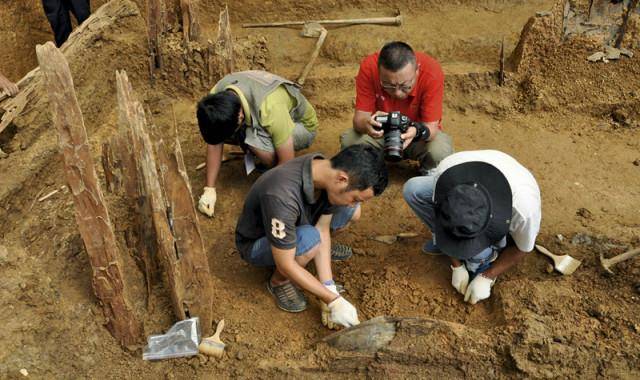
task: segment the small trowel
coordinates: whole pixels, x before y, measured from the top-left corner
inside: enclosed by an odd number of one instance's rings
[[[539,245],[534,245],[539,252],[548,257],[551,258],[554,264],[554,269],[563,274],[564,275],[570,275],[581,265],[581,261],[574,258],[568,255],[556,255],[552,253],[544,247]]]

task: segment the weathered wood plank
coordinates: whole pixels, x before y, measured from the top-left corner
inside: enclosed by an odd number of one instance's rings
[[[156,155],[152,146],[142,105],[136,100],[125,72],[116,72],[120,119],[128,124],[131,132],[133,150],[139,177],[144,189],[142,193],[149,202],[157,246],[157,253],[164,271],[176,316],[181,319],[197,316],[201,319],[202,332],[206,334],[211,331],[211,307],[212,291],[208,263],[195,217],[195,209],[192,202],[188,181],[183,178],[177,168],[178,164],[177,158],[170,161],[162,148]],[[158,173],[160,173],[164,183],[160,182]]]
[[[231,32],[230,18],[229,15],[228,8],[225,4],[225,9],[220,12],[218,28],[218,33],[216,42],[217,46],[217,55],[219,56],[220,62],[224,70],[223,75],[233,72],[235,69],[235,64],[233,48],[233,40]]]
[[[73,194],[78,228],[83,239],[93,270],[93,277],[92,281],[95,293],[102,305],[107,322],[107,328],[122,345],[128,345],[139,342],[142,335],[142,326],[135,316],[125,295],[125,288],[118,248],[110,219],[98,181],[87,139],[83,118],[76,96],[70,71],[66,59],[51,41],[36,48],[37,57],[46,80],[53,122],[59,133],[59,143],[64,159],[64,166],[69,186]]]
[[[177,140],[174,154],[168,155],[163,143],[158,144],[157,153],[159,165],[167,200],[167,213],[169,217],[169,221],[176,243],[176,257],[175,264],[176,277],[181,278],[181,283],[177,285],[176,292],[181,293],[182,303],[186,314],[199,317],[202,330],[209,334],[212,322],[213,285],[206,253],[200,229],[180,146]]]
[[[186,47],[190,41],[196,41],[200,35],[200,27],[193,2],[190,0],[180,0],[180,5],[182,17],[183,36]]]
[[[163,14],[164,10],[164,3],[159,0],[148,0],[147,5],[147,22],[149,45],[149,52],[151,64],[151,73],[153,77],[153,70],[162,68],[162,55],[160,46],[161,46],[160,38],[165,29]]]

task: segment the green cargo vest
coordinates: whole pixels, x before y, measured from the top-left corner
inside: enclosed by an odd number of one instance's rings
[[[262,105],[264,98],[280,85],[283,85],[289,94],[296,99],[296,106],[290,110],[290,115],[293,121],[297,121],[301,120],[306,110],[306,100],[300,91],[299,87],[292,82],[279,76],[264,71],[252,70],[229,74],[224,77],[215,85],[219,92],[230,85],[237,87],[241,90],[247,101],[250,109],[252,125],[253,128],[262,127],[260,124],[260,106]]]

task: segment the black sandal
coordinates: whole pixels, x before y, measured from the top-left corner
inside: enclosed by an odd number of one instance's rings
[[[304,311],[307,307],[307,301],[302,291],[296,287],[290,282],[276,286],[272,285],[270,280],[267,280],[267,290],[273,295],[276,300],[277,306],[281,309],[288,312],[295,313]]]
[[[349,259],[353,254],[352,248],[346,245],[338,243],[332,243],[331,250],[331,261],[341,261]]]

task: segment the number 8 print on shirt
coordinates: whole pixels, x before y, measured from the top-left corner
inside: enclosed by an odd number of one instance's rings
[[[284,239],[286,236],[285,228],[285,224],[281,221],[275,218],[272,218],[271,222],[272,226],[272,228],[271,232],[274,237],[278,239]]]

